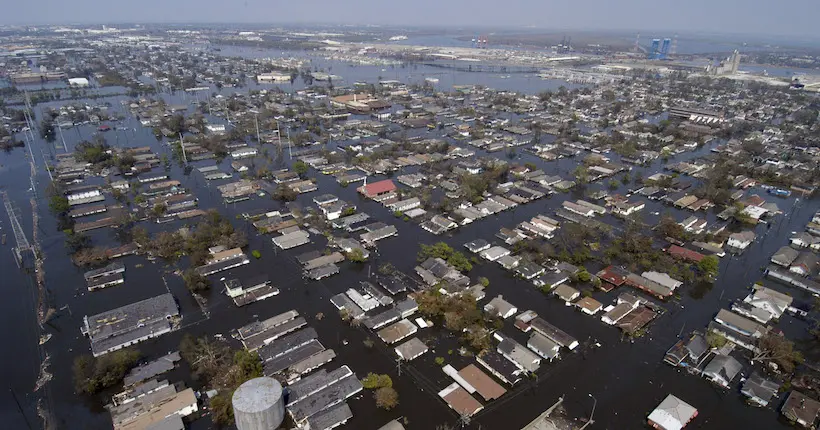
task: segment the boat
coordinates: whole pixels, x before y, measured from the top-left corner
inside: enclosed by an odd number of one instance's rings
[[[439,81],[439,79],[438,78],[428,77],[424,79],[426,80],[424,81],[431,83],[438,83]]]

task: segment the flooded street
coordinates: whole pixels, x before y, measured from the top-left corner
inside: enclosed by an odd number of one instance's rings
[[[318,191],[297,196],[299,205],[312,208],[314,196],[329,193],[353,203],[373,219],[397,226],[398,236],[378,242],[378,255],[362,266],[343,262],[340,274],[320,281],[306,281],[295,257],[307,251],[326,249],[327,241],[322,235],[311,235],[312,243],[285,252],[274,247],[269,235],[259,235],[241,215],[256,209],[285,210],[285,205],[266,196],[226,205],[215,187],[237,179],[206,181],[195,168],[212,162],[195,163],[189,172],[173,162],[168,173],[199,199],[199,208],[215,208],[250,240],[247,250],[260,250],[261,258],[252,258],[249,265],[210,277],[213,287],[207,294],[207,316],[168,264],[135,255],[117,260],[128,266],[124,284],[91,293],[86,290],[83,272],[67,258],[65,239],[47,205],[45,160],[66,152],[60,139],[50,143],[37,138],[33,151],[37,166],[41,245],[45,260],[48,301],[58,311],[43,329],[54,336],[40,348],[36,314],[36,286],[32,278],[18,270],[11,254],[13,238],[5,211],[0,217],[1,232],[8,235],[8,242],[0,248],[0,285],[6,298],[0,304],[0,319],[6,328],[0,335],[4,348],[0,376],[7,386],[0,390],[0,421],[9,429],[37,428],[36,399],[45,398],[59,429],[110,429],[111,417],[101,404],[113,394],[105,391],[91,400],[75,394],[71,369],[74,357],[89,351],[89,341],[80,332],[82,318],[170,291],[179,302],[183,329],[137,345],[144,357],[154,358],[176,349],[183,335],[207,336],[224,335],[234,348],[240,346],[229,334],[240,326],[296,308],[317,331],[323,345],[337,352],[332,368],[347,364],[360,378],[371,372],[390,374],[400,395],[400,406],[388,412],[376,408],[369,393],[361,393],[348,401],[355,418],[342,429],[375,430],[396,417],[407,417],[409,429],[430,430],[445,422],[457,427],[460,419],[436,394],[453,381],[428,359],[402,364],[400,377],[394,352],[363,327],[352,327],[341,321],[329,298],[376,274],[379,265],[388,261],[405,273],[413,273],[419,245],[444,241],[460,251],[465,243],[480,238],[493,243],[500,228],[511,227],[540,213],[552,217],[564,200],[583,198],[584,192],[607,188],[605,183],[591,183],[586,189],[552,195],[461,227],[446,236],[435,236],[412,222],[401,220],[380,204],[362,197],[353,185],[345,187],[311,168],[307,176],[317,178]],[[820,207],[817,199],[777,198],[758,188],[747,191],[776,202],[784,214],[756,227],[757,240],[741,255],[721,258],[719,278],[709,290],[694,292],[695,286],[686,285],[678,299],[661,304],[668,311],[652,324],[647,335],[632,342],[618,330],[538,290],[528,281],[516,278],[496,264],[482,260],[468,275],[490,279],[485,301],[500,294],[521,311],[532,310],[579,340],[582,345],[556,362],[543,364],[537,378],[523,381],[514,390],[476,414],[467,428],[497,430],[520,429],[562,396],[570,417],[589,417],[593,404],[590,393],[597,401],[592,429],[642,429],[648,413],[670,392],[699,409],[695,429],[790,429],[772,408],[752,409],[737,391],[722,392],[703,379],[662,363],[667,349],[692,330],[703,330],[718,310],[747,295],[752,284],[760,280],[771,255],[787,242],[792,232],[801,231]],[[488,73],[445,72],[434,67],[353,66],[316,58],[314,65],[344,77],[344,85],[383,78],[418,84],[428,77],[440,78],[437,88],[448,89],[455,85],[480,85],[532,94],[571,85],[523,74],[504,77]],[[18,207],[24,230],[32,232],[27,148],[0,153],[0,186]],[[172,152],[121,105],[127,97],[115,96],[88,101],[95,104],[110,103],[110,109],[127,115],[105,138],[112,147],[150,146],[158,155]],[[281,294],[239,309],[222,292],[221,277],[266,273]],[[458,348],[459,340],[438,327],[420,331],[418,337],[430,347],[428,355],[445,357],[457,369],[475,361],[448,351]],[[579,157],[548,162],[519,150],[512,162],[535,164],[547,174],[570,178]],[[639,213],[647,224],[655,225],[664,213],[681,220],[693,214],[641,197],[647,207]],[[794,340],[808,337],[807,323],[785,314],[776,326]],[[68,152],[95,133],[95,125],[62,130]],[[88,232],[96,246],[117,246],[124,237],[111,228]],[[31,394],[47,351],[54,377],[43,391]],[[164,377],[199,388],[184,364]],[[715,143],[669,158],[669,164],[705,156]],[[658,159],[648,166],[634,167],[630,175],[647,177],[663,170],[664,162]],[[140,223],[153,234],[183,227],[187,222],[176,220],[166,224]],[[814,300],[808,293],[766,280],[763,284],[810,302]],[[515,328],[510,318],[501,331],[525,345],[528,336]],[[595,291],[593,297],[608,306],[627,286],[607,293]],[[161,94],[168,104],[197,102],[186,94]],[[226,48],[221,54],[272,56],[272,52]],[[192,429],[212,428],[209,417],[194,421]],[[635,184],[620,184],[608,192],[626,194]],[[39,118],[45,108],[66,103],[53,101],[35,106]],[[286,149],[282,159],[268,164],[273,167],[290,165]],[[608,215],[596,219],[618,227],[622,222]],[[477,156],[505,157],[505,152],[491,154],[476,149]],[[440,137],[437,131],[423,130],[423,137]],[[351,142],[333,142],[327,149],[333,150]],[[705,214],[710,223],[716,220],[716,209]],[[377,340],[371,349],[363,345],[368,337]],[[231,172],[229,157],[219,167]],[[601,268],[592,263],[586,267],[594,274]],[[103,178],[92,178],[86,183],[103,184]],[[266,87],[253,83],[242,91]],[[414,166],[397,174],[420,171]],[[256,163],[269,163],[258,156]],[[619,156],[605,154],[617,162]]]

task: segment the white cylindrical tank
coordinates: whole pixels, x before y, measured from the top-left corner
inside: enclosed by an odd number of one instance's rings
[[[283,421],[285,412],[282,385],[276,380],[268,377],[260,377],[244,382],[234,393],[232,399],[236,425],[238,430],[271,430],[278,429]]]

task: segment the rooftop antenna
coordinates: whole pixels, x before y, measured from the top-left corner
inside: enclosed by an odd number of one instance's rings
[[[402,370],[402,360],[401,358],[397,358],[396,361],[397,372],[399,377],[401,376]]]

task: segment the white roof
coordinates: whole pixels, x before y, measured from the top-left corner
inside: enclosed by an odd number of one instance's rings
[[[670,394],[663,400],[657,408],[650,413],[648,419],[657,424],[663,430],[681,430],[697,413],[697,409],[676,397]]]

